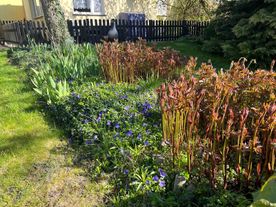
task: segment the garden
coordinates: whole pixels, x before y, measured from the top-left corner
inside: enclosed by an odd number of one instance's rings
[[[11,65],[1,60],[0,89],[4,107],[0,106],[0,114],[4,121],[0,125],[4,130],[0,137],[3,142],[0,163],[10,160],[4,167],[0,167],[0,175],[9,175],[9,179],[0,179],[0,206],[2,200],[12,206],[166,206],[174,207],[183,206],[253,206],[275,206],[275,192],[276,124],[275,19],[274,15],[276,6],[274,1],[251,1],[226,1],[219,6],[213,19],[201,37],[183,37],[176,41],[160,42],[148,42],[142,39],[130,42],[106,41],[93,45],[88,43],[76,44],[59,30],[53,44],[37,44],[34,40],[30,40],[28,45],[7,50],[7,56]],[[14,178],[26,171],[25,167],[31,165],[36,156],[44,162],[31,166],[33,173],[28,177],[25,192],[21,179]],[[15,144],[7,138],[14,133],[13,126],[23,125],[19,130],[21,136],[14,136]],[[62,139],[63,145],[52,149],[58,139]],[[40,194],[41,187],[32,183],[41,183],[46,194]],[[50,153],[56,160],[49,162],[46,158]],[[39,136],[38,141],[28,141],[31,136]],[[27,200],[20,203],[16,202],[27,194]],[[40,202],[44,197],[51,198],[42,204]],[[36,109],[25,102],[36,103]],[[61,159],[59,155],[62,150],[65,158]],[[42,150],[44,146],[50,149],[46,152]],[[4,58],[4,53],[0,53],[0,59]],[[14,180],[23,186],[16,186]],[[13,147],[20,151],[19,156]],[[14,116],[5,115],[11,112]],[[10,172],[8,165],[13,166]],[[249,11],[243,13],[245,7]],[[27,161],[22,162],[25,155]],[[17,80],[12,74],[17,74]],[[36,192],[36,198],[31,197]]]
[[[275,62],[271,63],[271,68],[250,70],[252,62],[247,62],[244,57],[230,64],[229,68],[218,70],[210,63],[197,64],[197,58],[184,56],[176,50],[167,47],[160,49],[142,40],[135,42],[104,42],[95,46],[87,44],[79,45],[70,44],[57,47],[32,43],[28,48],[14,49],[8,51],[10,61],[24,69],[43,107],[56,123],[67,135],[70,148],[74,149],[74,162],[84,167],[91,180],[106,179],[112,187],[106,198],[106,205],[117,206],[184,206],[245,206],[249,206],[253,201],[252,193],[258,190],[273,173],[275,169],[276,125],[276,112],[275,95],[276,75],[273,69]]]

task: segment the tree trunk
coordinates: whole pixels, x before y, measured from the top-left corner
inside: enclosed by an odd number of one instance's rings
[[[61,7],[59,0],[41,0],[41,3],[44,14],[44,16],[48,30],[49,39],[54,46],[61,45],[67,43],[72,43],[73,41],[69,33],[67,23],[64,16],[64,13]]]

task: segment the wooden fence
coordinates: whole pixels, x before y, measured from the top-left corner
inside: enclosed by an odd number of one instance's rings
[[[149,41],[161,41],[174,40],[180,37],[189,35],[193,36],[197,36],[201,35],[208,24],[208,22],[184,21],[165,21],[157,20],[135,21],[119,20],[115,20],[116,25],[119,35],[119,41],[130,41],[135,40],[140,37]],[[111,20],[88,20],[82,20],[76,21],[68,20],[68,28],[70,33],[74,38],[76,42],[81,43],[86,42],[95,43],[99,42],[105,36],[106,36],[111,26]]]
[[[4,35],[3,37],[4,33],[2,29],[2,26],[0,23],[0,44],[4,44]]]
[[[178,39],[179,37],[186,36],[199,36],[203,34],[204,30],[208,25],[208,22],[188,21],[172,21],[168,20],[164,21],[158,20],[134,21],[126,20],[97,20],[88,19],[84,20],[67,20],[68,28],[69,32],[74,39],[76,43],[83,43],[87,42],[92,43],[97,43],[106,37],[108,32],[111,27],[111,22],[114,21],[116,25],[119,35],[119,41],[132,41],[138,39],[139,37],[147,40],[148,41],[165,41]],[[50,43],[47,33],[47,29],[44,22],[34,21],[29,21],[5,22],[1,21],[0,25],[3,37],[5,42],[20,44],[26,44],[30,38],[39,43]]]
[[[12,22],[8,21],[4,21],[0,22],[0,27],[2,27],[2,35],[5,42],[18,44],[22,45],[27,44],[28,40],[31,39],[38,43],[49,43],[49,39],[47,35],[47,30],[46,26],[44,22],[34,21],[16,21]]]

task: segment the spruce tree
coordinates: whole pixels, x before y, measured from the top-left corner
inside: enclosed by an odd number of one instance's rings
[[[248,59],[256,59],[259,65],[268,66],[272,60],[276,57],[276,0],[236,0],[234,1],[223,1],[217,10],[215,19],[211,23],[205,34],[206,39],[204,43],[203,49],[212,52],[225,54],[224,56],[232,58],[238,58],[242,56]]]

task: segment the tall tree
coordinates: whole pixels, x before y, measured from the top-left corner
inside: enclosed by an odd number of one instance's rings
[[[204,20],[207,20],[211,18],[214,10],[215,9],[217,4],[216,5],[215,1],[209,0],[160,0],[158,1],[162,1],[162,3],[167,5],[170,11],[169,14],[174,19]]]
[[[54,46],[72,42],[72,39],[69,33],[66,20],[65,21],[64,13],[61,7],[59,0],[41,0],[41,3],[44,14],[44,16],[48,30],[49,34],[49,37],[51,42]]]

